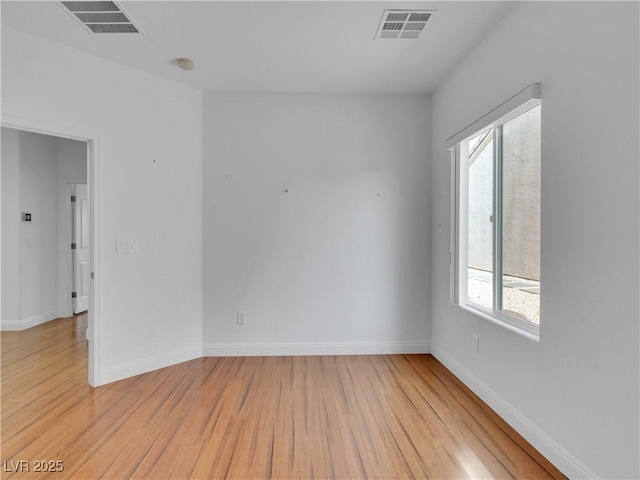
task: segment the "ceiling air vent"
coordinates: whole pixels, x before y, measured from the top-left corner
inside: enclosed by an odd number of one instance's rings
[[[419,38],[426,24],[433,12],[429,11],[386,10],[384,12],[375,38],[398,39],[398,38],[415,39]]]
[[[85,29],[88,33],[142,33],[140,27],[134,23],[119,3],[112,1],[60,1],[56,3]]]

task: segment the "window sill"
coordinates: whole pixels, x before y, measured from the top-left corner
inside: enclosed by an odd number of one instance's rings
[[[507,319],[494,315],[492,312],[481,310],[470,305],[465,305],[460,307],[464,310],[491,322],[535,342],[540,342],[539,326],[534,327],[536,331],[531,331],[522,327],[517,325],[515,321],[512,323]]]

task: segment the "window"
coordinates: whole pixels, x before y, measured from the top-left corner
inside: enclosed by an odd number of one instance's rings
[[[526,88],[482,118],[449,139],[452,153],[452,301],[463,308],[533,339],[539,339],[540,312],[540,176],[541,154],[541,108],[539,83]]]

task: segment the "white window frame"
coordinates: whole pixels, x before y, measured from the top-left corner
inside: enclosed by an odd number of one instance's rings
[[[450,253],[451,275],[451,302],[476,315],[535,341],[540,340],[540,326],[502,312],[499,302],[502,297],[502,220],[502,198],[501,145],[502,125],[512,119],[541,104],[541,91],[540,84],[531,84],[482,117],[447,140],[447,145],[451,153],[451,248]],[[493,297],[491,310],[468,300],[468,168],[462,168],[467,165],[469,154],[467,140],[489,129],[494,129],[494,158],[493,241]]]

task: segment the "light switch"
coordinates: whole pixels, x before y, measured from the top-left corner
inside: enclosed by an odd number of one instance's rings
[[[33,246],[33,237],[26,237],[25,240],[25,247],[28,248],[32,248]]]
[[[138,251],[138,239],[117,239],[116,244],[116,254],[136,254]]]

